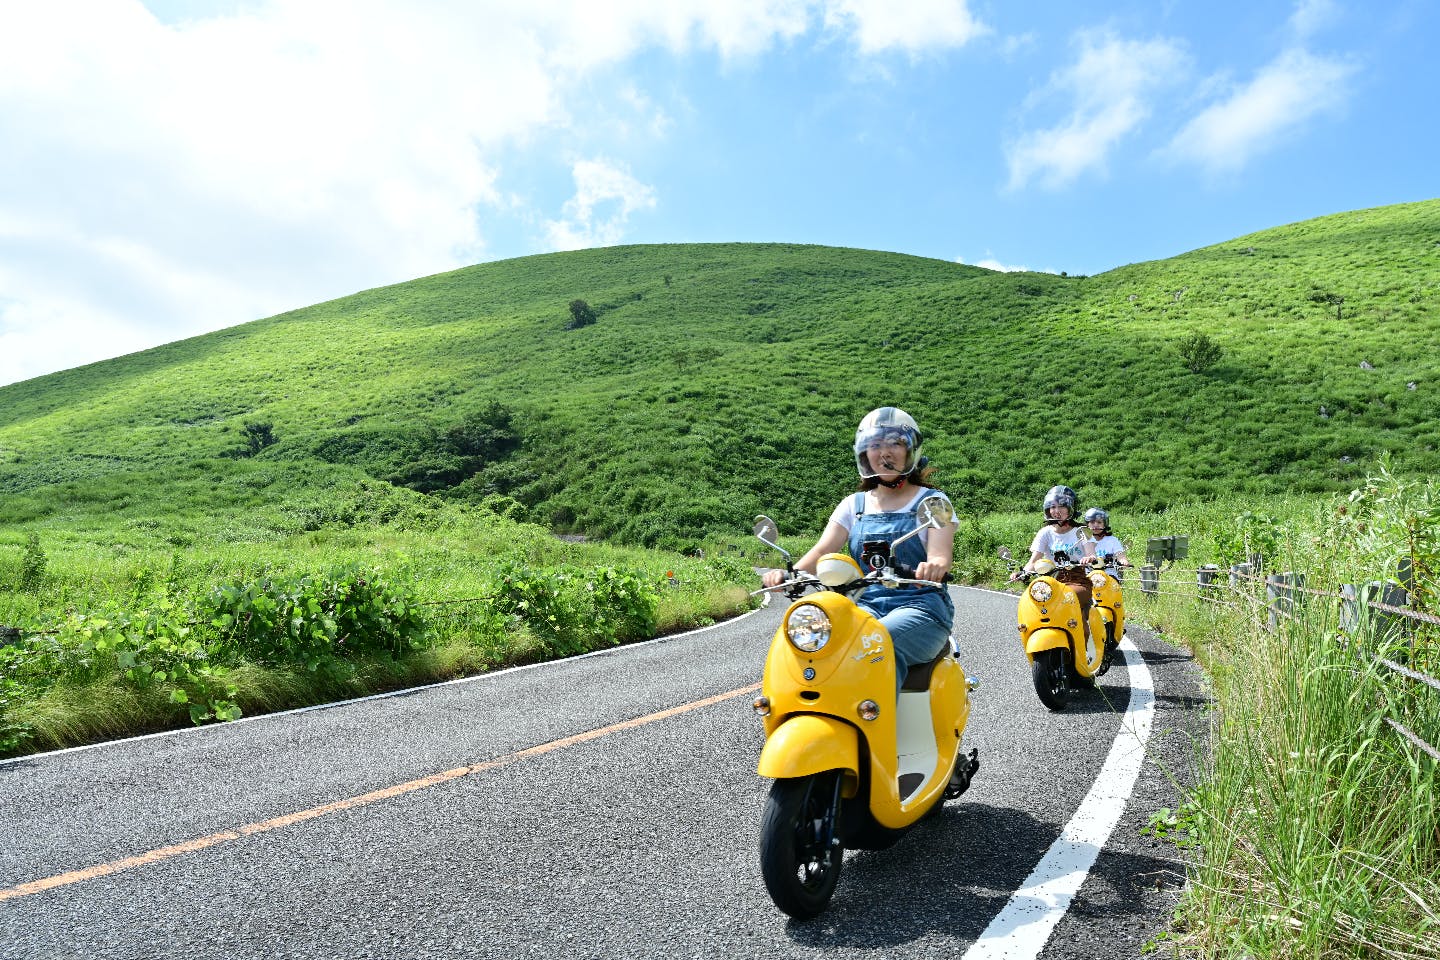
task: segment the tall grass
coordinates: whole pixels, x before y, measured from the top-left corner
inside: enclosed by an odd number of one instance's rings
[[[1397,676],[1374,660],[1376,656],[1398,657],[1437,672],[1435,633],[1397,640],[1377,637],[1372,619],[1363,617],[1359,629],[1342,634],[1333,598],[1312,596],[1272,631],[1260,586],[1242,587],[1213,604],[1185,595],[1192,581],[1177,572],[1161,579],[1166,592],[1130,606],[1134,615],[1151,620],[1190,645],[1212,679],[1217,709],[1208,765],[1183,807],[1181,822],[1198,845],[1185,901],[1169,944],[1178,952],[1207,957],[1304,958],[1336,957],[1437,958],[1440,950],[1440,764],[1385,723],[1387,718],[1398,720],[1431,744],[1440,746],[1440,693]],[[1344,539],[1346,524],[1334,501],[1295,501],[1272,518],[1283,532],[1268,560],[1274,567],[1308,572],[1307,586],[1332,593],[1345,572],[1357,580],[1383,578],[1383,572],[1356,566],[1356,551]],[[1216,558],[1207,551],[1226,540],[1223,510],[1209,518],[1217,536],[1201,539],[1197,563]],[[1232,527],[1251,525],[1243,512],[1231,516]],[[1400,528],[1417,529],[1395,516]]]

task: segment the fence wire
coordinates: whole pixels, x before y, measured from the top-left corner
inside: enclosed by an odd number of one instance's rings
[[[1317,589],[1278,579],[1273,575],[1257,574],[1234,569],[1228,571],[1228,579],[1222,581],[1220,576],[1224,571],[1215,570],[1216,578],[1202,588],[1198,580],[1185,580],[1169,577],[1162,582],[1159,571],[1141,583],[1141,593],[1147,595],[1188,596],[1231,608],[1264,628],[1272,628],[1271,623],[1258,615],[1262,610],[1278,619],[1299,623],[1299,618],[1287,608],[1295,602],[1295,594],[1331,599],[1424,623],[1440,625],[1440,617],[1426,612],[1347,595],[1343,592]],[[1396,662],[1352,647],[1353,652],[1399,676],[1440,691],[1440,680]],[[1429,743],[1408,727],[1390,717],[1383,717],[1384,722],[1405,740],[1434,759],[1440,762],[1440,749]],[[1263,585],[1276,594],[1268,599],[1260,599],[1254,591],[1238,588],[1234,581],[1244,581],[1256,587]],[[1221,600],[1213,595],[1223,590],[1234,599],[1247,601],[1251,606],[1247,610],[1239,603]]]

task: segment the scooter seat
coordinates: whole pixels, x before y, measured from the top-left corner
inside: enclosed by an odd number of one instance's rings
[[[901,689],[922,692],[928,690],[933,672],[937,664],[947,657],[950,652],[947,644],[935,658],[928,662],[914,665],[909,668]]]

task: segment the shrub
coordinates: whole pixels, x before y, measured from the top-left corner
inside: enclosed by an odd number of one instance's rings
[[[585,301],[581,299],[575,299],[570,302],[569,306],[571,321],[565,325],[565,329],[570,330],[577,329],[595,323],[598,317],[594,309]]]
[[[1179,342],[1178,351],[1184,365],[1193,373],[1202,373],[1212,367],[1221,358],[1222,348],[1204,333],[1197,332],[1188,335]]]
[[[266,422],[248,422],[243,425],[246,446],[242,456],[253,457],[263,449],[277,443],[273,430],[273,424]]]

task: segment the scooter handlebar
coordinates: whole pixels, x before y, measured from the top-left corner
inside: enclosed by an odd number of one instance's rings
[[[867,575],[843,587],[841,591],[847,593],[860,584],[880,584],[891,588],[902,585],[913,585],[942,589],[945,583],[951,582],[952,578],[948,572],[941,582],[898,576],[892,571],[889,575],[884,571],[878,571]],[[815,575],[802,571],[792,571],[787,579],[776,585],[763,587],[749,593],[750,597],[769,592],[782,592],[796,599],[809,589],[823,588],[823,584]]]
[[[749,593],[750,597],[770,592],[785,592],[788,596],[797,597],[804,593],[806,589],[821,586],[820,581],[812,574],[802,571],[791,571],[786,579],[780,583],[773,586],[766,586]]]

